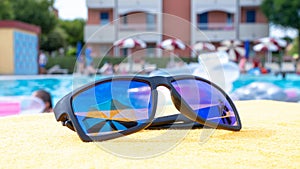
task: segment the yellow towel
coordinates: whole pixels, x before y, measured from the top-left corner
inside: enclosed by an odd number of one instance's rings
[[[191,130],[145,130],[122,138],[107,142],[97,143],[85,143],[80,140],[76,133],[56,122],[53,114],[46,114],[6,117],[0,119],[0,136],[1,140],[0,149],[0,168],[118,168],[231,168],[300,168],[300,104],[269,101],[247,101],[236,103],[242,122],[243,128],[240,132],[236,132],[221,130],[215,130],[206,142],[202,143],[200,139],[201,134],[209,133],[210,130],[201,129]],[[187,136],[176,144],[176,138],[188,131]],[[140,138],[149,138],[148,142]],[[152,157],[146,158],[148,152]],[[153,152],[159,149],[163,150],[160,152]],[[142,157],[139,159],[133,159],[133,157]],[[140,154],[140,150],[146,153]]]

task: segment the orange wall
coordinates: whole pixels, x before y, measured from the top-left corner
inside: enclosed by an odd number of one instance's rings
[[[211,23],[226,23],[227,19],[227,13],[220,11],[211,11],[213,12],[208,12],[208,22]]]
[[[243,7],[241,10],[241,23],[245,23],[246,21],[246,14],[247,10],[255,10],[256,12],[256,23],[268,23],[268,22],[265,16],[259,8],[255,7]]]
[[[0,74],[13,74],[14,72],[14,60],[13,41],[13,29],[9,28],[1,28],[0,31],[0,70]]]
[[[109,14],[109,20],[112,21],[113,21],[113,10],[111,9],[89,9],[88,12],[88,17],[87,24],[100,24],[100,13],[103,12],[108,12]]]
[[[127,24],[145,24],[146,22],[146,15],[148,14],[140,12],[136,12],[134,13],[128,13],[126,17],[127,17]],[[122,22],[120,23],[123,23],[123,19],[125,18],[122,18]]]
[[[190,17],[191,5],[191,1],[181,0],[163,0],[163,13],[170,14],[170,15],[164,15],[163,18],[163,39],[165,39],[175,37],[181,39],[184,43],[188,44],[190,43],[191,31],[190,32],[191,27],[190,23],[191,19]],[[190,54],[190,50],[186,49],[185,51],[181,51],[179,50],[175,51],[178,55],[183,56],[189,56]],[[182,19],[177,19],[175,16],[179,17]],[[169,16],[171,15],[175,15],[173,16]]]
[[[256,17],[258,17],[256,19],[258,20],[255,22],[262,23],[268,23],[268,20],[267,19],[261,10],[262,9],[257,9]]]

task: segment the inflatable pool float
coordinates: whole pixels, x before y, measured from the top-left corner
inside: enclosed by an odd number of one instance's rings
[[[240,74],[239,68],[237,64],[233,62],[229,61],[229,57],[227,53],[223,52],[212,52],[214,53],[210,53],[200,54],[198,57],[198,63],[193,63],[187,64],[181,67],[169,68],[163,69],[159,69],[150,73],[150,76],[159,76],[182,75],[193,75],[201,77],[211,81],[215,83],[220,87],[227,92],[230,92],[232,89],[232,83],[239,78]]]
[[[284,91],[287,97],[286,100],[288,102],[300,102],[300,89],[296,88],[291,88],[284,90]]]
[[[42,113],[45,107],[45,106],[44,102],[40,99],[36,97],[28,96],[1,96],[0,99],[0,117],[15,115],[26,114],[33,114]]]
[[[283,89],[271,83],[263,82],[254,82],[246,86],[240,88],[234,91],[231,95],[236,100],[273,100],[280,101],[295,102],[299,102],[300,100],[300,90],[295,88],[285,89]]]

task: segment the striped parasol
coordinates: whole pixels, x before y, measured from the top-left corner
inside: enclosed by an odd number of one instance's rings
[[[268,52],[267,57],[267,61],[270,62],[272,61],[272,52],[276,51],[280,51],[279,50],[287,45],[287,42],[285,40],[277,38],[268,37],[264,37],[264,38],[259,39],[255,42],[257,43],[254,47],[253,45],[253,50],[257,52],[262,52],[260,51]]]
[[[136,47],[145,48],[147,47],[145,46],[147,46],[145,42],[139,39],[129,38],[125,38],[127,39],[122,39],[117,41],[112,45],[117,46],[121,47],[119,48],[124,48],[128,49],[128,56],[129,68],[129,72],[132,73],[133,69],[133,60],[131,54],[131,49]]]
[[[219,47],[218,48],[219,51],[226,51],[229,55],[230,60],[239,61],[239,57],[240,58],[245,56],[245,51],[244,47],[243,42],[242,42],[238,40],[226,40],[221,42],[221,46]]]
[[[193,47],[193,51],[194,50],[199,53],[199,52],[204,51],[214,51],[216,50],[215,46],[211,43],[207,42],[200,42],[196,43]]]
[[[186,46],[185,45],[181,40],[177,39],[167,39],[163,41],[159,44],[158,45],[159,48],[170,51],[170,63],[171,65],[174,64],[175,60],[174,62],[174,54],[175,56],[174,51],[176,49],[185,50]]]
[[[160,48],[166,50],[173,51],[175,49],[179,49],[183,50],[187,47],[185,45],[181,40],[177,39],[167,39],[163,41],[157,46]]]
[[[125,39],[122,39],[117,41],[112,45],[117,46],[118,46],[122,48],[132,48],[137,47],[146,48],[146,43],[143,41],[139,39],[129,38]]]

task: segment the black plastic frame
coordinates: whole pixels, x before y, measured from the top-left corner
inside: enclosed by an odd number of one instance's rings
[[[207,80],[200,77],[189,75],[179,75],[177,76],[164,77],[160,76],[149,77],[137,76],[114,76],[105,78],[83,86],[71,92],[62,98],[56,105],[54,109],[55,117],[57,121],[62,121],[63,125],[67,126],[71,129],[76,131],[81,139],[81,140],[86,142],[91,141],[102,141],[111,139],[137,132],[148,127],[156,129],[159,128],[164,128],[171,125],[171,123],[177,121],[182,121],[187,123],[181,126],[193,126],[193,122],[195,126],[204,126],[220,129],[235,131],[239,131],[242,127],[239,115],[236,108],[234,104],[228,95],[219,87],[215,84]],[[102,83],[110,81],[117,81],[120,80],[126,80],[137,81],[147,83],[151,87],[152,101],[151,116],[149,120],[145,123],[141,125],[130,128],[127,130],[116,133],[100,136],[87,136],[83,131],[78,122],[73,110],[72,105],[72,99],[82,92],[95,86]],[[208,84],[212,86],[221,92],[231,106],[234,112],[236,119],[237,125],[233,126],[221,124],[217,124],[212,122],[206,121],[199,116],[197,116],[194,112],[188,105],[181,97],[180,95],[172,85],[171,83],[177,80],[182,80],[185,79],[192,79],[199,80]],[[157,103],[158,92],[156,90],[158,86],[164,86],[170,90],[171,96],[172,101],[176,108],[180,111],[182,115],[175,115],[162,117],[154,119]],[[195,124],[199,123],[199,125],[195,125]],[[176,124],[179,126],[181,124]]]

